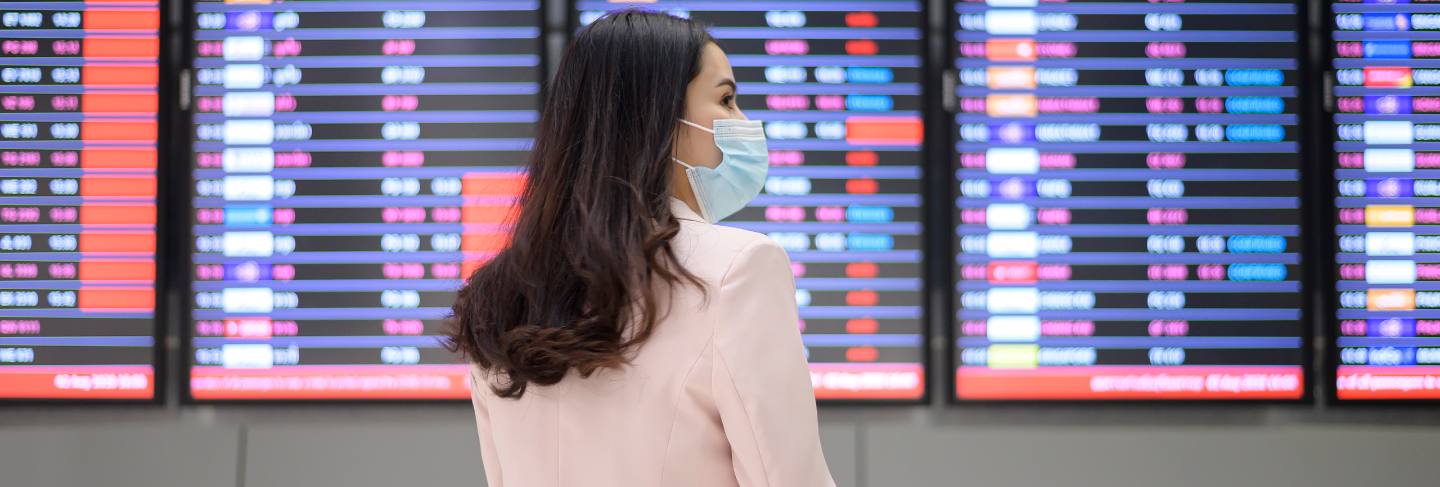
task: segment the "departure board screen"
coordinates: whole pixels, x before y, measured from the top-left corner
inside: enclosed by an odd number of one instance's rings
[[[156,1],[116,1],[0,2],[0,399],[150,400],[155,396],[156,204],[159,8]]]
[[[955,398],[961,400],[1282,400],[1303,398],[1305,387],[1300,269],[1300,162],[1297,123],[1297,9],[1293,3],[1215,0],[1160,2],[993,0],[952,3],[955,116]]]
[[[640,7],[701,21],[726,52],[738,84],[738,104],[748,118],[764,121],[770,155],[769,175],[762,194],[722,224],[766,234],[788,251],[796,281],[801,331],[818,400],[914,400],[924,397],[924,327],[922,307],[922,114],[922,9],[920,1],[765,1],[663,0],[650,2],[579,1],[576,5],[581,26],[589,23],[608,10]]]
[[[1332,330],[1338,355],[1335,392],[1339,400],[1440,400],[1440,306],[1440,199],[1440,102],[1440,45],[1440,5],[1428,2],[1366,1],[1332,3],[1334,158],[1337,288],[1336,330]]]
[[[522,169],[537,118],[542,68],[539,1],[414,0],[369,2],[235,0],[194,2],[192,23],[194,36],[193,161],[193,269],[189,395],[200,400],[468,399],[467,366],[441,346],[442,323],[465,276],[507,242],[505,223],[523,184]]]

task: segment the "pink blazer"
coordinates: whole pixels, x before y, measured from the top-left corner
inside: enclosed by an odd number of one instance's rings
[[[674,288],[668,313],[657,325],[651,338],[639,348],[630,366],[620,370],[604,370],[582,380],[574,371],[555,386],[533,386],[518,400],[499,398],[489,390],[487,373],[477,368],[472,375],[472,395],[485,473],[490,487],[585,487],[736,486],[802,487],[834,485],[819,443],[816,407],[799,331],[794,282],[786,252],[767,237],[753,232],[707,224],[682,201],[671,199],[671,209],[681,221],[681,230],[672,243],[681,263],[708,286],[708,301],[693,285]]]

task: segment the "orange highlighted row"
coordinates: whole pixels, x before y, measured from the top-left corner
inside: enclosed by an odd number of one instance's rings
[[[158,82],[158,67],[154,65],[140,66],[114,66],[92,65],[82,67],[81,79],[86,86],[105,85],[145,86],[153,88]],[[127,94],[118,96],[133,97],[142,95]],[[84,107],[87,111],[93,110],[88,104]],[[156,109],[152,103],[150,110]],[[146,95],[153,99],[155,95]]]
[[[519,196],[523,190],[525,179],[524,174],[469,174],[462,177],[462,196]]]
[[[82,259],[79,263],[79,280],[84,281],[128,281],[139,280],[154,281],[156,274],[154,261],[117,261],[107,260],[99,261]]]
[[[159,42],[158,37],[87,37],[83,41],[81,54],[86,58],[144,58],[153,59],[159,56]]]
[[[917,117],[851,117],[846,120],[846,141],[853,144],[898,145],[913,145],[920,144],[923,139],[923,122]]]
[[[76,307],[82,311],[111,311],[115,310],[124,311],[153,310],[155,302],[155,289],[124,289],[102,288],[89,288],[81,287],[77,293],[78,303]]]
[[[158,164],[157,151],[152,148],[122,149],[87,149],[80,151],[80,164],[82,168],[89,169],[155,169]]]
[[[153,120],[121,120],[119,121],[87,121],[81,122],[80,137],[82,141],[155,141],[157,137],[157,122]]]
[[[462,235],[462,251],[467,252],[497,253],[509,244],[510,236],[508,233],[471,233],[467,232]]]
[[[153,253],[156,249],[156,239],[154,233],[115,233],[86,231],[79,234],[79,249],[81,253],[99,253],[103,252],[116,253]]]
[[[79,195],[97,197],[101,196],[118,197],[156,197],[157,187],[155,176],[143,177],[115,177],[92,175],[87,175],[79,178],[80,190]]]
[[[461,208],[461,218],[463,223],[476,224],[491,224],[498,225],[513,222],[519,207],[512,205],[506,206],[475,204],[467,204]]]
[[[82,204],[79,208],[79,222],[83,225],[115,224],[136,225],[152,225],[156,223],[156,208],[154,204]]]
[[[82,28],[87,31],[104,30],[123,30],[127,31],[142,30],[158,30],[160,17],[158,9],[142,10],[123,10],[96,9],[83,11]]]
[[[86,113],[146,113],[151,114],[156,113],[158,105],[156,94],[136,94],[128,93],[124,94],[112,93],[100,94],[92,93],[81,96],[81,109]]]
[[[462,279],[468,279],[473,272],[509,245],[511,236],[508,232],[467,232],[462,234],[461,249],[465,257],[461,265]]]

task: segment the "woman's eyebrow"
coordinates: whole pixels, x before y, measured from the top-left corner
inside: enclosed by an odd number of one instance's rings
[[[716,87],[728,85],[732,91],[738,91],[736,84],[732,79],[727,78],[723,79],[717,83]]]

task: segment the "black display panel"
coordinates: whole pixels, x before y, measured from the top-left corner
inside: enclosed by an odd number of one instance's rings
[[[817,398],[824,400],[915,400],[924,397],[925,332],[923,306],[922,166],[923,162],[922,49],[923,8],[919,1],[697,1],[615,2],[584,0],[575,3],[580,26],[586,25],[610,9],[639,8],[661,11],[703,22],[727,54],[738,83],[738,104],[749,118],[765,121],[771,164],[765,190],[748,207],[720,223],[765,234],[788,250],[796,279],[801,327]]]
[[[1302,325],[1300,157],[1297,40],[1301,19],[1293,2],[1155,2],[992,0],[950,2],[954,80],[955,295],[953,399],[966,400],[1293,400],[1305,398],[1305,330]]]
[[[1433,58],[1440,54],[1440,5],[1427,2],[1373,1],[1331,2],[1332,66],[1334,70],[1333,129],[1334,168],[1336,277],[1337,307],[1334,311],[1334,396],[1341,401],[1440,400],[1440,314],[1437,254],[1440,237],[1440,204],[1433,201],[1440,178],[1440,118],[1440,66]]]
[[[160,10],[157,1],[118,1],[0,2],[0,400],[152,400],[155,395],[157,163]]]
[[[540,1],[348,1],[201,1],[193,4],[193,252],[189,396],[205,400],[468,399],[467,367],[436,339],[463,277],[506,244],[508,216],[523,185],[522,167],[533,135],[543,74]]]

